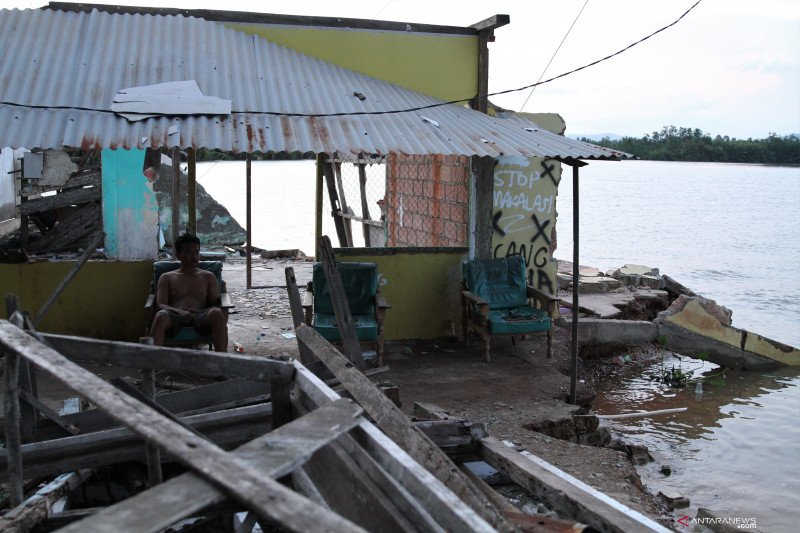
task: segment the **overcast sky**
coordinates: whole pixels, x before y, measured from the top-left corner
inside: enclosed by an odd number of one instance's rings
[[[591,134],[602,133],[637,136],[671,125],[698,128],[713,135],[761,138],[772,132],[782,135],[800,132],[800,0],[704,0],[679,23],[622,54],[586,70],[538,87],[523,110],[533,112],[558,112],[567,122],[567,133]],[[672,22],[694,4],[695,0],[653,0],[643,1],[585,0],[398,0],[274,1],[141,0],[116,2],[120,4],[255,11],[301,15],[335,16],[461,26],[467,26],[495,14],[509,14],[512,23],[495,31],[496,42],[490,44],[490,92],[522,87],[538,80],[581,9],[586,5],[542,79],[566,72],[610,54]],[[491,98],[494,103],[519,111],[531,90]],[[39,7],[46,2],[27,0],[0,0],[0,7]]]

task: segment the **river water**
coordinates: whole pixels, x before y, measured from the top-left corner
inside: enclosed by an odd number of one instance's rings
[[[733,310],[733,325],[798,347],[800,341],[800,168],[734,164],[627,161],[623,162],[593,162],[580,169],[580,263],[607,271],[631,262],[657,268],[697,292]],[[685,413],[649,418],[617,420],[611,427],[650,448],[657,461],[640,469],[646,484],[655,490],[674,489],[690,498],[693,506],[684,513],[693,516],[697,507],[732,510],[731,516],[754,517],[761,531],[796,531],[800,510],[800,368],[763,373],[727,372],[722,376],[713,364],[665,355],[667,368],[677,365],[703,381],[703,395],[695,395],[693,382],[688,390],[665,389],[647,377],[660,371],[661,357],[641,371],[639,364],[609,370],[595,406],[599,413],[610,414],[688,406]],[[254,245],[266,249],[298,248],[313,254],[315,178],[314,162],[257,162],[253,163]],[[199,163],[197,180],[243,224],[245,219],[244,162]],[[558,198],[558,258],[572,260],[572,169],[565,167]],[[330,217],[324,217],[323,233],[335,235]],[[667,478],[659,470],[661,465],[669,465],[673,473]]]

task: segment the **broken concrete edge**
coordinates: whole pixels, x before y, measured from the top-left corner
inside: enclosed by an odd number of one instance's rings
[[[671,351],[701,359],[707,360],[724,367],[749,370],[774,368],[789,365],[800,365],[800,354],[796,349],[747,331],[729,327],[725,328],[737,332],[740,338],[744,337],[750,341],[739,345],[710,336],[707,332],[693,331],[681,324],[668,319],[660,323],[614,319],[580,318],[578,325],[578,341],[581,346],[640,346],[655,342]],[[762,349],[765,345],[771,349]],[[751,351],[758,348],[759,352]]]

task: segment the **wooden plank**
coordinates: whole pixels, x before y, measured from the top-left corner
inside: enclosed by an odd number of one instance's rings
[[[36,314],[32,321],[34,327],[37,327],[41,321],[47,314],[50,308],[61,295],[65,289],[78,273],[97,247],[101,245],[105,237],[105,233],[101,230],[95,237],[76,263],[70,271],[52,293]]]
[[[158,447],[148,443],[146,446],[146,460],[148,475],[148,486],[151,487],[163,482],[163,477],[161,465],[161,455]],[[155,371],[152,369],[141,369],[142,385],[142,394],[155,404],[156,399],[156,382]],[[144,344],[153,345],[153,337],[145,337],[140,341]]]
[[[632,531],[654,531],[666,533],[670,531],[652,520],[633,510],[538,458],[525,456],[506,446],[493,437],[486,437],[480,441],[482,455],[487,462],[550,506],[558,510],[560,514],[589,525],[601,531],[620,533]]]
[[[377,429],[371,422],[363,421],[352,431],[357,441],[383,469],[392,475],[430,514],[440,524],[450,531],[495,531],[476,509],[468,505],[426,467],[432,462],[424,457],[420,460],[415,458],[399,441],[386,427],[381,426],[386,434]],[[326,386],[310,371],[295,363],[297,370],[295,380],[298,390],[302,392],[310,403],[309,408],[326,404],[337,399],[338,395]],[[404,418],[403,413],[379,392],[375,386],[371,387],[381,399],[375,401],[390,411],[394,411]],[[431,445],[430,457],[436,457],[437,461],[441,461],[442,452]],[[498,521],[505,532],[510,530],[507,524]],[[345,359],[339,354],[342,365],[348,365]],[[492,505],[487,500],[480,505]],[[391,429],[394,424],[383,424]],[[428,440],[423,434],[419,440]],[[444,455],[444,461],[453,464]],[[355,374],[362,375],[354,369],[350,368]],[[370,414],[377,419],[368,409],[364,409]],[[425,449],[424,444],[416,447]],[[373,409],[376,413],[384,410]],[[382,415],[381,419],[386,419],[387,415]],[[303,329],[310,329],[303,325]]]
[[[344,190],[341,169],[341,162],[337,161],[332,161],[331,163],[336,180],[339,197],[340,207],[340,211],[346,213],[351,213],[347,203],[347,197]],[[353,241],[351,221],[347,218],[342,218],[347,238],[345,246],[348,247],[353,247]]]
[[[345,247],[350,246],[342,217],[338,214],[341,210],[340,201],[336,190],[334,172],[332,163],[323,160],[323,171],[328,192],[331,211],[331,215],[333,218],[340,246]],[[317,256],[321,255],[317,252]]]
[[[52,350],[3,320],[0,324],[0,344],[3,348],[27,359],[49,373],[63,384],[87,398],[149,442],[156,444],[203,478],[222,487],[229,496],[266,519],[271,520],[291,531],[304,531],[325,528],[343,530],[348,527],[357,528],[354,524],[300,496],[273,480],[259,475],[248,463],[201,438],[185,428],[174,423],[148,406],[126,395],[113,386]]]
[[[196,149],[190,146],[187,150],[187,159],[188,157],[187,168],[188,172],[187,179],[187,192],[188,232],[193,235],[197,234],[196,202],[197,198],[196,189]]]
[[[49,483],[38,489],[34,494],[6,513],[0,519],[0,531],[29,531],[52,514],[53,506],[57,501],[82,485],[92,474],[91,470],[82,470],[61,475]]]
[[[376,483],[368,476],[338,444],[333,443],[318,450],[304,465],[304,469],[325,500],[328,506],[349,520],[359,525],[368,531],[378,531],[382,533],[412,533],[419,530],[403,514]]]
[[[331,301],[338,326],[345,356],[362,372],[366,367],[361,352],[361,346],[354,325],[343,283],[337,267],[335,256],[328,237],[324,235],[320,240],[321,260],[329,291]],[[334,371],[329,365],[329,370]]]
[[[86,531],[115,533],[119,531],[159,531],[185,516],[189,516],[205,507],[225,500],[225,494],[193,473],[186,473],[149,490],[132,497],[64,530],[65,533],[81,533]],[[341,399],[336,402],[318,409],[246,444],[234,452],[238,456],[247,458],[252,466],[260,475],[275,478],[286,475],[304,463],[315,451],[351,428],[360,420],[361,409],[350,400]]]
[[[362,163],[358,164],[359,182],[361,204],[362,216],[363,220],[368,220],[371,218],[367,201],[366,190],[366,183],[367,179],[366,170],[366,165]],[[370,230],[368,224],[363,224],[363,231],[365,246],[370,248]]]
[[[19,356],[13,352],[4,350],[5,354],[5,366],[4,370],[5,386],[4,405],[5,451],[8,455],[7,466],[8,488],[11,506],[20,505],[23,499],[23,481],[21,448],[20,415],[20,409],[18,388]]]
[[[89,188],[82,188],[70,189],[55,195],[42,197],[35,199],[30,199],[26,202],[20,204],[19,208],[21,215],[30,215],[34,213],[95,201],[101,198],[101,187],[91,187]]]
[[[420,430],[414,426],[401,410],[384,395],[371,381],[355,368],[328,342],[310,327],[304,325],[297,328],[297,334],[314,352],[374,419],[378,425],[410,455],[417,460],[476,511],[496,529],[509,530],[509,526],[489,502],[461,473],[445,453],[440,449]]]
[[[84,205],[65,219],[61,221],[39,239],[29,245],[29,250],[34,253],[41,252],[51,253],[63,250],[67,250],[79,246],[88,246],[91,236],[101,230],[101,209],[98,200]]]
[[[296,278],[293,267],[287,267],[285,270],[286,284],[290,305],[294,328],[305,322],[305,316],[300,299]],[[306,367],[319,361],[313,353],[303,342],[298,339],[298,347],[301,361]]]
[[[324,498],[304,469],[304,467],[297,467],[291,474],[292,485],[294,489],[318,504],[329,507]]]
[[[270,381],[275,378],[280,378],[286,381],[291,380],[294,373],[291,363],[268,358],[232,353],[219,353],[210,351],[152,346],[135,343],[129,343],[53,334],[42,334],[48,344],[69,358],[84,361],[108,363],[129,368],[150,368],[211,377],[223,376],[236,377],[254,381]]]
[[[32,407],[43,414],[63,429],[68,433],[74,435],[80,433],[80,428],[79,428],[65,419],[56,412],[43,403],[35,396],[23,389],[20,389],[19,393],[21,398]]]
[[[156,402],[174,414],[193,415],[228,409],[267,400],[270,389],[269,383],[234,379],[155,396]],[[62,416],[65,421],[78,427],[84,434],[119,426],[118,424],[97,408]],[[38,437],[40,441],[63,437],[68,434],[58,426],[40,424]]]
[[[144,460],[144,444],[139,437],[127,428],[122,427],[46,441],[23,444],[20,449],[23,464],[27,477],[45,476],[60,472],[104,465],[127,460]],[[254,406],[243,407],[226,411],[185,417],[180,420],[221,446],[237,445],[256,437],[271,428],[268,422],[272,409],[271,404],[262,404]],[[6,478],[5,470],[9,456],[7,450],[0,448],[0,482]]]
[[[33,405],[29,402],[19,404],[20,417],[19,428],[21,442],[29,442],[37,439],[38,433],[38,417]],[[28,361],[23,359],[17,362],[18,368],[18,374],[17,379],[19,395],[25,397],[26,393],[28,398],[36,398],[37,392],[35,373],[35,369],[32,369]],[[5,300],[7,317],[12,317],[15,312],[22,323],[17,326],[24,329],[27,318],[23,313],[18,295],[12,294],[7,294]]]

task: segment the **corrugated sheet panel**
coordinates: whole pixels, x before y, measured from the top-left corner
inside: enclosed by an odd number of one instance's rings
[[[625,158],[625,154],[548,133],[529,121],[496,118],[453,104],[423,110],[388,114],[356,114],[423,107],[440,102],[436,99],[293,51],[213,22],[179,16],[111,14],[102,12],[78,13],[43,10],[0,10],[0,146],[52,148],[71,146],[87,148],[205,147],[237,152],[298,152],[384,155],[388,153],[497,156],[514,155],[586,159]],[[232,100],[233,113],[228,116],[160,117],[132,123],[110,111],[113,96],[123,88],[194,79],[205,95]],[[342,113],[338,116],[291,116]],[[169,135],[170,126],[178,126],[178,133]],[[365,95],[364,101],[354,95],[354,91]]]

